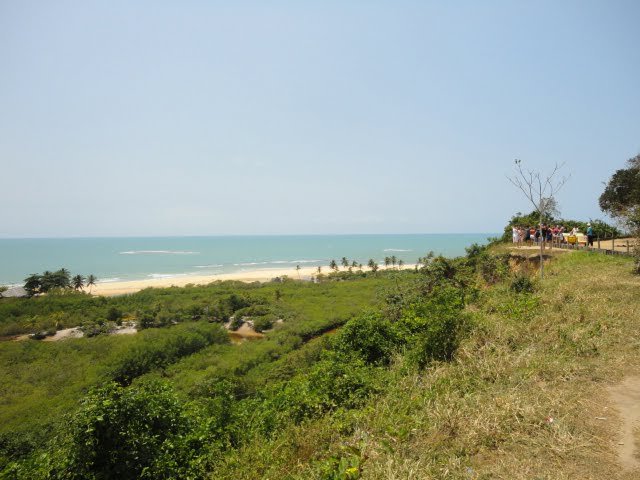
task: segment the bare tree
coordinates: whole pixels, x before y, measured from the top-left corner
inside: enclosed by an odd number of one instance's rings
[[[555,197],[571,176],[559,177],[559,173],[564,164],[560,165],[556,164],[552,171],[546,175],[538,171],[523,169],[521,160],[515,159],[515,173],[511,176],[507,176],[508,180],[521,191],[530,202],[539,216],[540,246],[540,277],[544,279],[544,271],[543,252],[545,239],[542,238],[542,233],[543,219],[545,215],[551,214],[557,211],[557,203]]]

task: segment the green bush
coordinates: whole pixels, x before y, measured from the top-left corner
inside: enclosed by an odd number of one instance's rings
[[[517,293],[532,293],[534,290],[534,284],[528,276],[522,275],[518,275],[511,281],[510,288],[513,291]]]
[[[260,332],[271,329],[275,323],[278,319],[275,314],[268,314],[255,318],[253,321],[255,331]]]
[[[432,292],[431,296],[407,310],[396,326],[401,337],[409,349],[408,356],[410,362],[421,368],[434,360],[451,360],[461,340],[468,329],[469,321],[464,311],[464,303],[457,288],[450,287],[440,287]]]
[[[184,457],[184,439],[194,428],[186,417],[179,401],[167,385],[160,383],[150,383],[145,385],[127,388],[112,384],[95,390],[82,401],[80,411],[76,413],[71,422],[66,455],[56,461],[61,463],[56,476],[73,479],[89,479],[118,478],[124,480],[142,478],[175,478],[179,472],[180,457]]]
[[[180,358],[193,353],[209,345],[216,343],[228,343],[228,337],[226,331],[217,324],[193,323],[195,324],[187,324],[180,329],[169,334],[161,332],[154,336],[155,332],[149,332],[145,343],[137,345],[126,353],[111,370],[110,375],[117,382],[124,385],[130,384],[133,379],[156,368],[163,368]]]
[[[348,321],[334,337],[333,348],[336,352],[346,355],[357,355],[369,364],[388,364],[400,341],[390,321],[374,313],[367,313]]]

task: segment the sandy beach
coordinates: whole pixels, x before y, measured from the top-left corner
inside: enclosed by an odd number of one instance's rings
[[[174,277],[112,282],[98,282],[91,290],[92,295],[105,296],[113,296],[134,293],[149,287],[157,288],[178,287],[183,287],[190,284],[203,285],[217,281],[234,280],[246,282],[267,282],[276,277],[287,276],[294,279],[308,280],[317,274],[317,267],[303,267],[297,272],[295,268],[277,269],[259,269],[234,273],[203,276],[191,275],[178,276]],[[332,272],[329,266],[321,266],[323,275]],[[402,270],[414,268],[413,264],[403,265]],[[379,269],[393,268],[392,266],[386,267],[380,264]],[[363,267],[363,271],[369,271],[368,267]],[[345,270],[341,266],[340,271]]]

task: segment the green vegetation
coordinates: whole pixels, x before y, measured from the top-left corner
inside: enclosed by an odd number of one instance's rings
[[[32,274],[25,279],[24,287],[30,296],[51,292],[55,290],[65,290],[73,288],[75,290],[82,290],[85,284],[85,278],[81,275],[76,275],[72,278],[70,273],[66,268],[62,268],[54,272],[46,271],[42,274]],[[87,286],[95,285],[97,278],[93,275],[87,276]]]
[[[640,274],[640,154],[635,157],[628,160],[626,169],[620,169],[615,172],[607,184],[605,190],[599,198],[599,203],[602,210],[608,213],[623,223],[636,238],[636,242],[635,253],[636,261],[634,269],[636,274]]]
[[[544,478],[583,478],[617,468],[605,457],[594,468],[582,446],[603,435],[602,426],[583,419],[599,415],[589,401],[613,368],[638,361],[634,346],[619,343],[637,329],[637,281],[628,272],[629,259],[579,252],[556,252],[545,283],[534,282],[529,274],[537,267],[518,263],[503,248],[471,245],[465,257],[454,259],[426,255],[417,269],[371,272],[335,271],[318,283],[290,281],[261,285],[232,282],[156,290],[110,299],[93,298],[81,293],[56,294],[9,303],[15,310],[13,319],[82,309],[109,322],[149,318],[148,328],[133,336],[100,336],[55,343],[31,341],[1,343],[3,406],[0,416],[0,460],[5,478],[123,478],[298,478],[303,479],[512,477],[513,471]],[[239,319],[267,332],[263,338],[231,345],[221,324]]]

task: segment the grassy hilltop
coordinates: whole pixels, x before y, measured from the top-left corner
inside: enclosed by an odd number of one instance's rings
[[[148,318],[147,329],[132,336],[104,336],[45,343],[32,340],[0,343],[2,404],[0,411],[0,456],[4,478],[298,478],[302,479],[415,478],[624,478],[615,453],[618,423],[606,389],[637,370],[640,278],[631,274],[633,260],[583,252],[558,252],[550,262],[544,283],[530,276],[535,267],[510,257],[504,247],[470,248],[467,256],[459,259],[427,258],[419,270],[337,275],[318,284],[296,282],[262,285],[224,283],[181,289],[149,290],[121,298],[99,299],[78,295],[0,302],[0,309],[14,313],[0,317],[13,330],[23,328],[25,314],[41,323],[90,311],[92,324],[115,310],[123,320]],[[268,320],[283,319],[260,339],[231,345],[220,322],[238,317]]]

